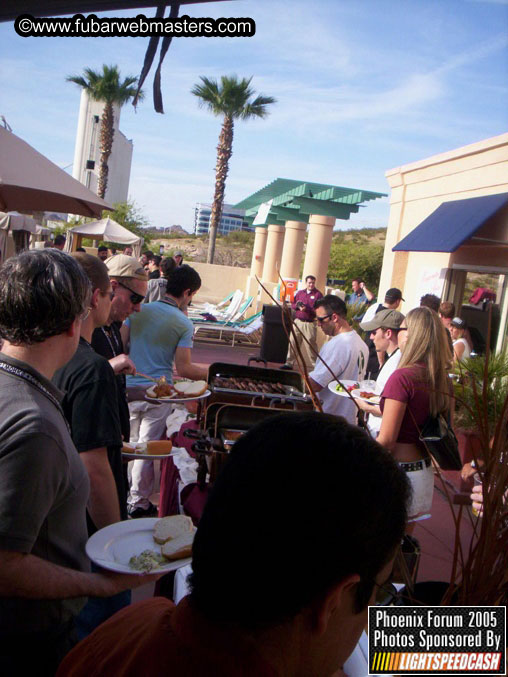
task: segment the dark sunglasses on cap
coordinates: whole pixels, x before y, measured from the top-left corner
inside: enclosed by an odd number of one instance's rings
[[[118,280],[118,284],[124,288],[131,292],[130,301],[135,305],[139,304],[143,301],[145,297],[135,292],[126,285],[119,281]]]

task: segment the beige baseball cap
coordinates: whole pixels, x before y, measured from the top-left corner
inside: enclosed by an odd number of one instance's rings
[[[105,263],[110,277],[127,277],[145,281],[149,278],[148,277],[143,267],[137,259],[123,254],[117,254],[106,259]]]

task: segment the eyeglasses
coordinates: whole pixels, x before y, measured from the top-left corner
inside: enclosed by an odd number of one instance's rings
[[[408,331],[408,328],[406,327],[400,327],[398,331],[400,332],[404,331]]]
[[[135,292],[126,285],[119,281],[118,280],[118,284],[124,288],[131,292],[130,301],[135,305],[139,304],[143,301],[145,297]]]
[[[326,320],[332,317],[333,313],[330,313],[330,314],[320,317],[316,316],[316,318],[317,322],[321,324],[322,323]]]
[[[79,317],[80,321],[83,322],[87,319],[91,311],[91,308],[87,308]]]
[[[110,300],[112,301],[115,295],[114,291],[107,291],[105,292],[101,291],[100,294],[104,297],[109,296]]]

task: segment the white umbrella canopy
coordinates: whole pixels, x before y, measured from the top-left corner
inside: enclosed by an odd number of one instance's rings
[[[98,221],[82,224],[68,230],[66,234],[80,235],[93,239],[97,239],[120,244],[137,244],[142,242],[142,239],[115,221],[108,217]]]
[[[22,230],[34,234],[36,233],[36,229],[39,227],[34,219],[30,216],[24,214],[20,214],[15,212],[11,213],[6,213],[0,212],[0,229],[3,229],[13,231],[18,231]]]
[[[0,211],[18,210],[29,211],[53,211],[95,217],[100,216],[104,209],[112,209],[110,205],[64,171],[16,135],[0,126]]]

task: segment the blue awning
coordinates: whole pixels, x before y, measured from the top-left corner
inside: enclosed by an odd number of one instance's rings
[[[504,193],[446,202],[442,204],[394,247],[392,251],[450,252],[455,251],[467,240],[474,235],[483,224],[503,207],[508,204],[508,193]]]

